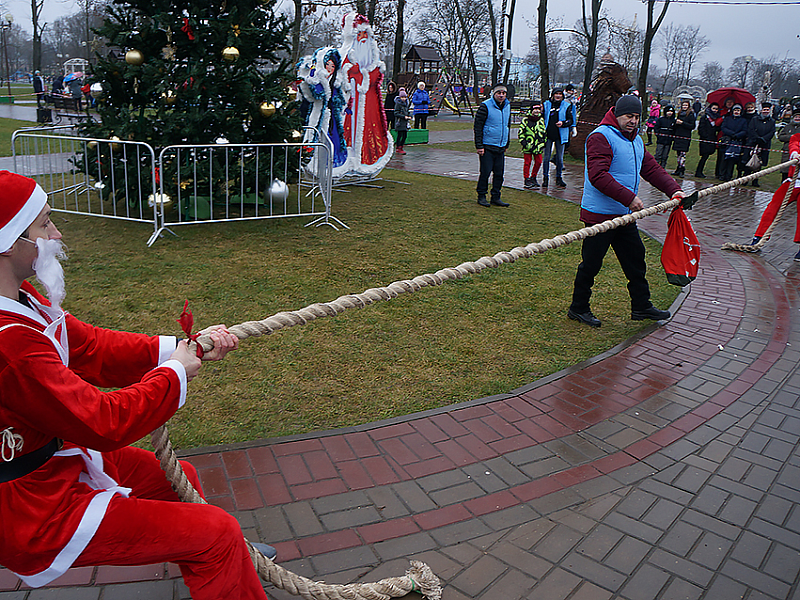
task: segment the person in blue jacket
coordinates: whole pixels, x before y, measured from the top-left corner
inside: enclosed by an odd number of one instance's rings
[[[485,207],[494,205],[508,208],[509,204],[501,200],[501,191],[504,175],[505,151],[508,147],[510,139],[510,122],[511,116],[510,103],[507,99],[507,87],[502,84],[497,84],[493,87],[491,97],[482,103],[477,109],[474,125],[474,141],[480,164],[480,172],[476,190],[478,197],[478,204]],[[491,173],[492,177],[491,203],[487,201],[488,181]]]
[[[429,94],[425,89],[425,83],[420,81],[417,88],[414,92],[411,99],[413,105],[414,119],[415,120],[414,129],[427,129],[427,119],[429,111],[429,107],[430,99]]]
[[[543,108],[547,137],[544,154],[543,182],[542,187],[547,187],[549,183],[549,172],[551,155],[555,154],[556,174],[556,185],[560,188],[567,188],[562,178],[564,149],[569,139],[570,129],[575,122],[573,103],[564,100],[564,94],[562,88],[553,88],[550,99],[544,102]]]

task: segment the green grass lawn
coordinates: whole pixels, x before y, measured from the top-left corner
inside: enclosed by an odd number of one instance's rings
[[[600,353],[649,325],[632,321],[624,277],[614,256],[609,256],[594,289],[593,310],[604,322],[599,331],[565,318],[581,245],[572,245],[437,287],[285,330],[269,337],[248,339],[222,363],[209,363],[191,384],[188,402],[169,425],[173,441],[182,448],[345,427],[505,392]],[[510,209],[484,209],[474,203],[474,182],[386,170],[383,191],[358,188],[334,193],[333,214],[352,227],[338,232],[327,227],[303,228],[303,218],[180,227],[148,249],[144,244],[152,229],[143,225],[56,213],[54,219],[70,249],[65,307],[80,318],[100,326],[158,334],[181,334],[176,320],[187,298],[199,328],[220,322],[231,325],[268,316],[458,264],[579,228],[577,206],[536,194],[510,189],[503,191]],[[667,284],[659,263],[659,245],[646,240],[654,304],[667,308],[679,290]]]
[[[19,129],[36,126],[36,122],[23,121],[11,119],[0,119],[0,156],[12,156],[12,149],[11,142],[13,133]]]

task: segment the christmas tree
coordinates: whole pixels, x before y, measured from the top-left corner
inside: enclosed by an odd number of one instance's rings
[[[292,139],[300,123],[294,92],[287,86],[294,78],[287,60],[289,26],[284,17],[274,14],[275,0],[224,0],[220,3],[210,3],[205,0],[113,0],[98,34],[106,38],[112,51],[96,61],[89,81],[100,121],[83,124],[83,133],[91,137],[146,142],[158,153],[161,148],[177,144],[207,144],[226,140],[231,143],[278,143]],[[87,152],[91,172],[100,183],[114,171],[137,169],[130,161],[113,161],[105,149],[99,156],[91,149]],[[176,164],[160,175],[167,178],[177,170]],[[131,205],[136,201],[131,194],[127,194]]]

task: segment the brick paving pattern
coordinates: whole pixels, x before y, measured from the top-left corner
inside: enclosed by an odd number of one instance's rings
[[[507,393],[433,411],[335,432],[196,450],[187,456],[199,470],[209,501],[235,514],[249,539],[267,541],[278,547],[280,564],[299,574],[333,583],[376,580],[404,572],[409,557],[426,561],[443,580],[445,600],[479,599],[626,600],[799,598],[800,548],[800,412],[796,407],[800,393],[800,265],[793,263],[792,218],[786,218],[760,256],[719,251],[723,241],[748,242],[770,194],[752,189],[738,189],[699,203],[690,215],[703,245],[700,277],[676,300],[671,321],[594,359]],[[74,568],[46,589],[28,590],[9,571],[0,569],[0,600],[189,598],[176,566]],[[407,156],[394,158],[391,167],[476,180],[476,155],[409,145]],[[567,164],[567,190],[550,190],[551,195],[578,202],[583,171]],[[521,160],[507,159],[506,184],[521,189]],[[666,218],[658,215],[639,224],[658,239],[665,234]],[[641,195],[648,204],[663,199],[645,184]],[[293,596],[267,587],[270,597],[282,600]],[[465,132],[447,132],[438,139],[464,139]]]

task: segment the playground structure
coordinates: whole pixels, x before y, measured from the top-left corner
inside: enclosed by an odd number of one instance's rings
[[[469,110],[470,115],[474,117],[474,109],[469,96],[468,89],[459,72],[454,75],[450,73],[444,60],[436,48],[428,46],[413,45],[404,57],[403,62],[404,71],[397,74],[396,79],[398,86],[407,88],[410,95],[420,82],[424,82],[431,98],[429,110],[431,115],[436,115],[443,107],[460,116],[463,109],[458,106],[463,103]]]

